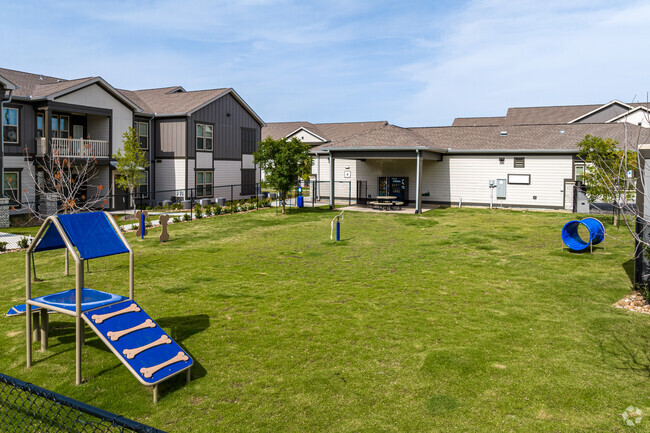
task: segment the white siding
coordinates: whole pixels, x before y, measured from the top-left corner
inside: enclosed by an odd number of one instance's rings
[[[303,142],[303,143],[314,144],[322,144],[324,141],[311,133],[304,130],[301,130],[296,133],[292,135],[287,137],[287,138],[291,139],[292,138],[296,138]]]
[[[185,159],[164,159],[160,162],[155,164],[156,175],[155,182],[155,190],[158,191],[167,191],[166,192],[159,194],[167,199],[172,196],[171,190],[185,190]]]
[[[345,159],[335,159],[335,197],[340,198],[346,198],[351,194],[352,200],[356,200],[356,188],[357,168],[361,161]],[[319,158],[314,156],[312,168],[312,175],[319,183],[320,193],[320,197],[329,198],[330,167],[327,155]],[[350,177],[345,177],[346,172],[350,172]],[[319,170],[319,159],[320,161],[320,178],[318,178]]]
[[[116,153],[118,149],[121,149],[122,143],[122,135],[128,128],[133,126],[133,111],[109,93],[103,89],[97,83],[56,99],[56,101],[98,108],[111,109],[113,114],[112,135],[112,145],[111,154]]]
[[[242,168],[245,169],[252,169],[256,168],[254,161],[253,163],[254,158],[252,154],[242,154]]]
[[[239,185],[241,182],[241,161],[231,161],[215,160],[214,165],[215,169],[214,173],[215,197],[224,197],[230,201],[231,189],[228,185]],[[233,189],[233,199],[240,199],[241,186],[235,186]]]
[[[646,128],[650,127],[650,123],[649,118],[650,114],[642,109],[640,109],[616,121],[619,123],[623,122],[627,122],[634,125],[641,123],[641,126]]]
[[[489,180],[508,179],[508,174],[528,174],[532,177],[530,185],[506,184],[506,198],[497,200],[494,190],[494,205],[518,206],[564,207],[564,180],[572,178],[572,168],[573,164],[571,155],[516,155],[525,157],[525,168],[514,168],[514,156],[505,156],[504,164],[500,164],[498,155],[444,155],[442,162],[423,160],[422,193],[430,193],[422,199],[431,202],[456,203],[462,198],[463,203],[490,205],[490,195]],[[409,200],[414,201],[416,197],[416,159],[368,159],[364,161],[356,161],[335,159],[335,180],[352,180],[352,199],[356,198],[356,180],[367,181],[367,192],[374,198],[377,194],[377,178],[381,176],[408,177],[409,185]],[[329,181],[329,163],[326,157],[320,157],[320,173],[322,181]],[[336,197],[347,197],[347,184],[336,185]],[[329,186],[324,182],[321,186],[321,197],[329,197]],[[344,178],[345,165],[350,165],[351,178]],[[314,157],[313,175],[317,174],[317,159]]]
[[[35,185],[34,180],[27,165],[31,166],[31,171],[35,176],[35,169],[33,164],[27,161],[24,161],[24,157],[12,156],[6,156],[4,160],[4,168],[5,172],[12,171],[18,171],[20,179],[19,186],[21,194],[21,202],[28,202],[32,203],[34,201],[35,193]]]
[[[201,152],[197,151],[196,154],[196,167],[199,169],[212,169],[212,164],[213,156],[212,152]]]

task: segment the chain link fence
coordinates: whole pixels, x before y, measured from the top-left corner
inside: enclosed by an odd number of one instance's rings
[[[112,433],[131,432],[164,433],[163,431],[134,421],[83,403],[0,373],[0,427],[2,432],[15,433],[35,432],[70,433]]]

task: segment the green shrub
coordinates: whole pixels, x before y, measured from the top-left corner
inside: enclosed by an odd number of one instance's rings
[[[200,204],[196,204],[194,207],[195,218],[199,219],[203,218],[203,214],[202,209]]]
[[[177,216],[174,216],[172,219],[173,223],[179,223],[181,222],[181,218]]]
[[[145,222],[145,228],[148,228],[153,227],[153,224],[151,220],[150,219],[146,219]]]
[[[6,251],[7,242],[0,242],[0,252],[2,252]]]
[[[26,237],[22,237],[18,242],[18,247],[22,249],[25,249],[29,247],[30,242],[28,238]]]
[[[191,221],[192,218],[191,217],[188,213],[185,213],[183,216],[183,221]]]
[[[206,217],[207,217],[211,216],[213,212],[212,207],[211,205],[207,204],[208,205],[204,205],[203,208]]]
[[[215,215],[219,215],[221,212],[221,206],[217,204],[215,204],[213,208],[213,214]]]

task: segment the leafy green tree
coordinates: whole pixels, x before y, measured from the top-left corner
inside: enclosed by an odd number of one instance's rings
[[[149,165],[144,152],[140,147],[135,129],[130,127],[123,135],[123,146],[113,157],[116,161],[116,170],[118,175],[116,179],[117,185],[129,191],[132,197],[137,185],[138,187],[145,176],[144,171]],[[135,199],[134,201],[134,211],[135,209]]]
[[[587,135],[578,145],[579,151],[578,155],[586,161],[586,168],[583,178],[587,189],[587,195],[591,202],[599,199],[614,204],[614,224],[618,225],[618,216],[620,212],[622,200],[626,201],[633,198],[636,192],[633,179],[628,176],[629,171],[633,172],[637,167],[637,157],[635,151],[618,148],[618,141]]]
[[[307,179],[311,173],[312,158],[310,154],[310,146],[295,138],[288,139],[284,138],[277,140],[268,137],[260,142],[258,149],[254,154],[254,162],[260,165],[261,170],[265,172],[265,180],[263,184],[268,187],[277,190],[282,203],[282,213],[285,213],[285,202],[288,192],[292,189],[299,178]]]

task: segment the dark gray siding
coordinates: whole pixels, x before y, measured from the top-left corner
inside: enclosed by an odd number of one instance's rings
[[[5,103],[5,107],[15,108],[19,108],[19,133],[18,144],[5,143],[5,155],[23,155],[26,147],[29,153],[35,153],[36,149],[35,134],[35,116],[34,107],[29,104],[22,104],[13,102],[9,104]]]
[[[241,145],[242,141],[241,132],[241,127],[257,129],[258,142],[261,131],[261,127],[257,122],[234,97],[228,94],[199,110],[193,114],[188,130],[188,156],[194,159],[196,148],[195,138],[196,132],[196,123],[205,123],[214,125],[213,153],[215,159],[241,160]]]

